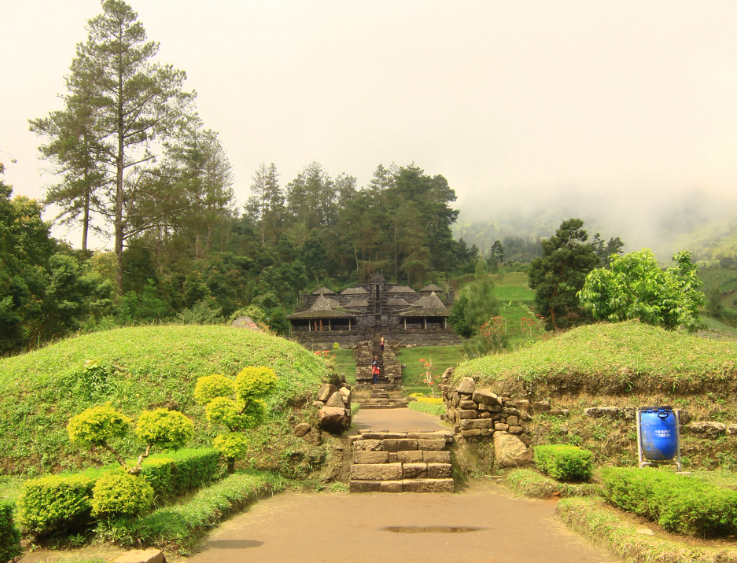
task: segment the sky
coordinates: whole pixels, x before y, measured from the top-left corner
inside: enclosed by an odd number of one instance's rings
[[[318,160],[333,177],[345,171],[365,186],[378,164],[417,164],[429,174],[443,174],[456,192],[463,219],[480,220],[511,210],[525,212],[566,200],[574,207],[607,209],[622,221],[643,225],[654,210],[705,203],[725,215],[737,211],[737,1],[629,1],[363,0],[129,0],[151,39],[161,43],[158,60],[187,72],[187,88],[197,90],[197,108],[206,126],[218,132],[235,171],[235,194],[241,204],[248,198],[252,174],[261,162],[277,164],[284,185],[309,163]],[[39,139],[28,130],[28,119],[42,117],[57,108],[76,43],[86,40],[85,22],[102,11],[97,0],[30,0],[3,4],[3,29],[0,35],[0,159],[15,193],[41,199],[45,186],[55,181],[38,158]],[[54,234],[78,245],[79,232],[57,227]],[[646,244],[653,231],[635,229],[639,242]]]

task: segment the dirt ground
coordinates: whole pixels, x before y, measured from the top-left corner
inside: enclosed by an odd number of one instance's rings
[[[349,434],[358,434],[358,430],[369,430],[398,432],[421,431],[451,430],[452,426],[442,423],[438,417],[405,408],[396,409],[362,409],[354,416],[352,426]]]
[[[288,492],[257,503],[250,510],[227,521],[206,539],[197,553],[186,560],[195,563],[238,563],[251,560],[261,563],[310,562],[349,563],[398,563],[451,561],[455,563],[598,563],[620,561],[576,537],[554,518],[556,502],[516,499],[494,482],[476,481],[460,494],[299,493]]]

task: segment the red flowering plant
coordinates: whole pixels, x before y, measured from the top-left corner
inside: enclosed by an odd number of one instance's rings
[[[440,376],[436,376],[432,375],[432,369],[433,365],[431,360],[420,359],[419,361],[423,366],[425,372],[422,377],[423,377],[423,382],[429,386],[432,396],[435,397],[435,386],[439,383],[435,380],[440,380]]]
[[[508,338],[508,332],[505,318],[501,316],[492,317],[479,328],[479,333],[484,342],[486,350],[493,352],[501,352],[507,346]]]

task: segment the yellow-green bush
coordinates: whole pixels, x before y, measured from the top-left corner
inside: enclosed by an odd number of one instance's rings
[[[78,415],[71,418],[67,427],[67,432],[72,443],[82,446],[102,445],[115,439],[125,437],[132,425],[131,419],[116,411],[110,404],[89,408]]]
[[[236,393],[239,399],[246,400],[257,397],[261,397],[273,392],[276,388],[277,382],[277,377],[272,369],[265,367],[246,367],[236,377],[235,385],[236,389]]]
[[[444,402],[442,398],[438,397],[417,397],[417,402],[423,403],[431,405],[440,405],[444,404]]]
[[[135,433],[145,444],[155,444],[162,448],[179,449],[194,436],[194,423],[184,415],[176,411],[161,408],[154,411],[144,411],[139,418],[136,425]]]
[[[18,501],[18,521],[22,531],[35,536],[42,536],[75,528],[84,524],[88,518],[91,510],[91,502],[94,479],[77,474],[76,476],[51,476],[28,480],[23,484]]]
[[[593,455],[590,451],[567,445],[541,445],[534,448],[534,461],[540,470],[557,480],[564,481],[585,481],[591,478],[594,468]]]
[[[199,378],[196,384],[194,394],[195,400],[200,404],[206,404],[218,397],[232,397],[235,392],[235,382],[231,379],[221,374],[215,374]]]
[[[5,500],[0,500],[0,563],[5,563],[11,560],[21,553],[20,538],[20,534],[13,520],[13,503]]]
[[[93,489],[92,508],[92,515],[97,518],[106,518],[126,516],[136,516],[148,510],[152,505],[154,494],[153,488],[144,477],[132,475],[128,473],[111,473],[98,479]]]

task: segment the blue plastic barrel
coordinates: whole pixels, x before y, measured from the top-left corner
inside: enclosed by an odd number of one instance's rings
[[[647,459],[653,461],[667,461],[675,459],[678,449],[678,430],[676,416],[671,407],[648,407],[640,410],[640,427],[643,456]]]

